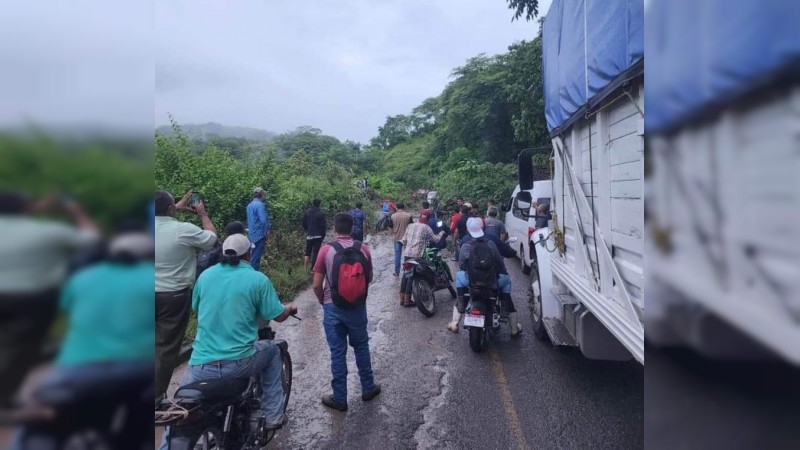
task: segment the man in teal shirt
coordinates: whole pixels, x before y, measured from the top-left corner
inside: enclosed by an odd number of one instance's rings
[[[153,319],[155,311],[152,292],[154,280],[153,241],[149,233],[142,230],[122,233],[110,242],[108,260],[79,271],[69,279],[61,294],[60,308],[69,322],[66,335],[53,369],[33,395],[34,402],[28,406],[35,408],[51,405],[53,392],[62,392],[56,397],[62,399],[88,388],[93,390],[97,386],[112,383],[120,387],[152,383],[154,368],[155,327]],[[14,438],[12,448],[57,448],[57,437],[48,433],[48,428],[33,427],[20,429]],[[94,407],[93,399],[79,399],[87,409]],[[132,411],[127,421],[141,420],[141,414]]]
[[[233,234],[225,239],[222,250],[223,254],[220,263],[204,271],[198,279],[193,293],[192,308],[197,314],[198,321],[197,332],[188,369],[181,383],[183,385],[206,379],[250,377],[260,372],[263,391],[260,414],[250,419],[255,422],[264,416],[267,431],[278,429],[287,421],[283,409],[283,391],[281,379],[281,363],[279,347],[271,341],[257,339],[259,318],[281,322],[298,311],[294,305],[282,305],[270,280],[266,275],[253,269],[248,261],[252,245],[249,239],[241,234]]]

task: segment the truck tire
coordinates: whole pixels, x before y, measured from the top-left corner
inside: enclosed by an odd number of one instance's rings
[[[543,315],[541,289],[541,284],[536,266],[532,266],[530,271],[528,291],[528,303],[533,333],[539,339],[543,341],[547,339],[547,333],[543,321]],[[538,288],[534,291],[534,285]],[[538,290],[538,295],[535,294]]]
[[[522,270],[523,275],[529,275],[531,271],[531,266],[527,265],[525,261],[525,258],[524,247],[522,243],[520,243],[519,251],[518,255],[520,262]]]

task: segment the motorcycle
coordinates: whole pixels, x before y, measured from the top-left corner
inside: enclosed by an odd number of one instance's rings
[[[139,367],[133,367],[123,375],[118,374],[112,377],[102,375],[68,380],[42,386],[34,392],[32,401],[18,410],[0,413],[0,426],[20,426],[17,441],[19,448],[90,448],[95,449],[118,448],[149,448],[153,441],[150,415],[146,412],[151,408],[154,389],[153,378],[154,366],[144,363]]]
[[[475,352],[482,352],[487,348],[489,339],[498,332],[502,323],[509,324],[509,313],[503,306],[500,294],[500,289],[488,290],[475,289],[471,286],[464,295],[467,305],[465,311],[463,327],[468,330],[470,348]],[[517,238],[513,237],[505,241],[510,244],[516,242]]]
[[[195,449],[260,449],[274,438],[276,431],[264,429],[263,418],[255,427],[250,424],[250,414],[259,410],[262,393],[260,375],[247,378],[228,378],[197,381],[181,387],[176,391],[173,399],[163,400],[156,409],[155,418],[155,426],[170,426],[169,445],[170,450]],[[291,391],[292,379],[292,364],[287,342],[283,340],[275,340],[275,334],[268,325],[258,331],[259,339],[274,340],[280,349],[282,366],[281,374],[283,389],[283,413],[287,408]]]
[[[409,279],[407,286],[420,312],[427,317],[435,315],[436,305],[435,292],[447,288],[453,300],[458,296],[453,285],[454,280],[450,268],[441,256],[439,248],[425,248],[425,255],[420,258],[411,258],[403,263],[403,277]]]
[[[458,296],[453,285],[454,281],[450,268],[446,261],[441,257],[439,248],[434,248],[429,246],[425,250],[423,257],[419,258],[411,258],[403,263],[403,277],[408,280],[406,284],[408,290],[407,294],[412,294],[417,307],[424,316],[429,317],[435,315],[436,305],[435,292],[448,289],[453,300]],[[439,221],[437,226],[441,227],[443,222]]]

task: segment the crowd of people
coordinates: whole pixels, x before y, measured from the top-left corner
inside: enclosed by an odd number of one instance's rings
[[[191,312],[197,315],[197,329],[192,351],[181,385],[210,378],[241,377],[260,374],[263,390],[260,411],[250,421],[262,424],[267,432],[282,427],[287,419],[282,407],[281,361],[279,348],[270,341],[257,340],[260,321],[282,322],[297,313],[297,306],[281,301],[261,262],[272,230],[264,188],[258,187],[252,190],[251,201],[243,208],[248,223],[230,222],[221,237],[202,201],[189,192],[177,200],[167,191],[156,191],[153,203],[154,224],[151,256],[155,273],[155,404],[163,401],[175,370]],[[362,204],[357,202],[351,210],[334,215],[332,227],[333,238],[324,245],[329,225],[320,199],[313,199],[310,207],[299,220],[307,237],[303,264],[313,275],[313,290],[323,310],[323,325],[331,356],[331,392],[321,398],[321,404],[336,410],[347,411],[347,346],[353,347],[361,386],[362,400],[369,401],[382,392],[372,372],[365,300],[373,272],[370,248],[363,242],[370,225]],[[394,275],[399,276],[401,260],[422,256],[428,244],[444,249],[447,236],[453,235],[453,246],[460,269],[456,277],[456,288],[460,296],[448,329],[456,332],[464,307],[463,294],[469,286],[466,265],[473,247],[486,243],[494,256],[500,291],[512,314],[512,335],[520,333],[510,298],[511,284],[502,260],[515,254],[505,243],[506,233],[495,206],[489,204],[486,217],[479,217],[473,206],[458,199],[459,212],[452,216],[449,226],[442,224],[436,211],[424,200],[418,214],[408,212],[403,202],[394,203],[387,199],[380,210],[390,218],[392,238],[394,242]],[[87,245],[97,239],[93,226],[77,207],[71,205],[70,210],[78,227],[75,232],[60,235],[71,246]],[[216,252],[218,257],[198,274],[198,253]],[[180,212],[196,215],[200,226],[177,219]],[[404,306],[415,305],[402,285],[400,303]],[[44,303],[52,303],[52,294],[45,288],[39,295]],[[123,250],[130,237],[113,247]],[[135,255],[140,259],[147,256],[141,252]]]
[[[430,209],[430,204],[426,201],[422,202],[422,208],[417,215],[417,221],[406,211],[404,203],[399,203],[395,206],[388,198],[383,202],[382,213],[390,214],[391,233],[394,244],[394,276],[400,276],[401,260],[423,257],[426,246],[431,246],[441,249],[445,248],[448,233],[454,237],[452,241],[454,256],[453,260],[457,262],[459,269],[456,276],[456,288],[458,300],[453,310],[453,317],[447,328],[451,331],[458,332],[460,319],[466,307],[465,294],[469,288],[468,265],[471,247],[475,244],[481,245],[486,244],[494,266],[494,272],[498,275],[496,285],[500,289],[500,299],[508,310],[512,336],[518,336],[522,330],[518,320],[518,315],[511,298],[511,281],[504,263],[503,259],[516,257],[516,253],[506,242],[508,235],[504,223],[498,219],[498,207],[491,201],[487,203],[486,216],[481,217],[476,207],[459,197],[455,199],[456,212],[451,216],[449,229],[439,225],[438,213]],[[411,307],[416,305],[409,292],[407,284],[409,280],[402,278],[400,283],[399,300],[401,306]]]
[[[262,259],[272,228],[263,188],[256,187],[246,208],[247,227],[237,221],[227,224],[223,243],[202,202],[187,192],[178,202],[166,191],[155,192],[156,350],[156,405],[163,401],[173,375],[191,311],[197,314],[197,330],[187,370],[180,382],[182,386],[209,378],[245,377],[260,374],[263,390],[260,411],[251,418],[251,425],[262,424],[265,431],[277,430],[288,421],[282,407],[281,361],[279,348],[270,340],[257,340],[259,321],[283,321],[298,312],[294,304],[283,304],[262,265]],[[323,323],[331,355],[331,393],[321,397],[322,405],[341,411],[347,410],[346,353],[348,344],[353,347],[361,381],[362,399],[367,402],[382,392],[380,385],[374,382],[371,366],[365,301],[367,287],[372,277],[370,249],[362,242],[370,224],[360,202],[346,213],[338,213],[333,220],[333,241],[323,245],[328,229],[328,223],[320,199],[313,199],[310,207],[302,216],[299,223],[307,235],[303,265],[313,273],[313,288],[323,309]],[[219,260],[197,276],[196,254],[219,249]],[[358,273],[352,271],[353,264],[342,263],[354,250],[364,256]],[[202,226],[179,221],[176,217],[179,211],[196,214]],[[362,299],[351,304],[343,304],[339,301],[360,288],[352,283],[361,284]],[[169,430],[161,441],[166,446]],[[338,274],[348,270],[346,278]]]

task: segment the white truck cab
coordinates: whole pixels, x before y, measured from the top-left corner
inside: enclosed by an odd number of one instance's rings
[[[505,215],[504,221],[509,237],[516,237],[517,251],[526,274],[536,257],[532,243],[535,236],[536,224],[534,203],[539,204],[545,203],[549,204],[552,196],[552,180],[533,181],[533,188],[522,192],[518,184],[514,190],[508,202],[504,207]],[[529,212],[526,218],[522,212],[526,210]]]

